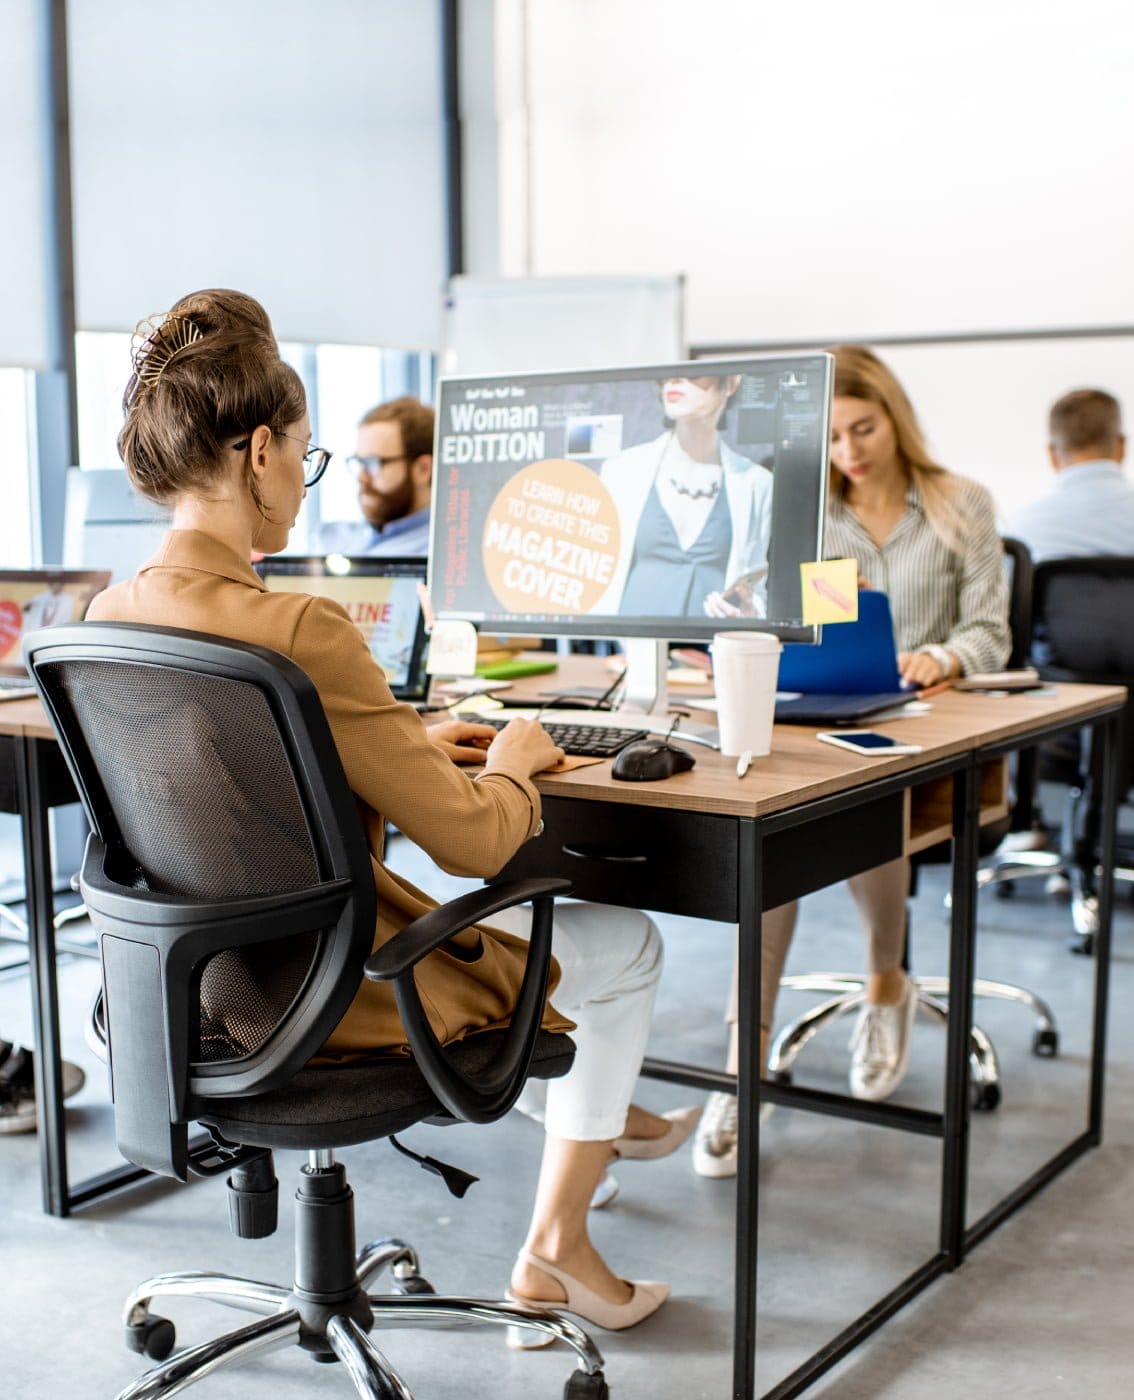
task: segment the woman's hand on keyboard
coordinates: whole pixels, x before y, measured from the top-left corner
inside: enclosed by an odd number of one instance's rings
[[[487,771],[499,770],[529,776],[554,766],[564,757],[563,751],[554,744],[539,721],[516,717],[497,733],[488,750],[484,765]]]
[[[427,728],[427,735],[431,742],[450,758],[455,764],[480,764],[484,762],[488,748],[496,738],[498,731],[492,726],[484,724],[454,719],[433,724]]]

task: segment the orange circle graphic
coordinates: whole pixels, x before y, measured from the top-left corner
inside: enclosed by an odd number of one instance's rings
[[[594,608],[611,582],[619,556],[620,530],[616,507],[608,489],[592,469],[567,459],[549,459],[531,464],[511,478],[495,497],[487,516],[482,543],[486,575],[497,600],[507,612],[523,614],[586,614]]]

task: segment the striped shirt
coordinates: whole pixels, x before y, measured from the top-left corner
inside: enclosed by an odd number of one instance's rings
[[[966,478],[953,477],[959,491],[958,505],[965,522],[963,551],[952,551],[932,528],[921,505],[916,482],[908,488],[905,512],[880,547],[871,537],[840,494],[832,493],[826,522],[825,551],[826,558],[856,558],[861,576],[889,596],[899,651],[914,651],[931,644],[943,645],[958,656],[965,674],[1003,668],[1009,654],[1008,592],[1001,541],[996,530],[991,496],[982,486]]]

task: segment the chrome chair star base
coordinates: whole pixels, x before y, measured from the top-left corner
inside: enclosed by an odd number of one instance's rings
[[[241,1277],[205,1272],[162,1274],[145,1281],[127,1298],[124,1313],[127,1345],[160,1363],[120,1392],[117,1400],[154,1400],[175,1394],[218,1371],[288,1347],[300,1347],[316,1362],[339,1363],[356,1394],[369,1400],[413,1400],[413,1393],[375,1339],[383,1329],[520,1326],[544,1333],[573,1349],[581,1366],[566,1382],[565,1400],[607,1396],[600,1353],[584,1332],[559,1313],[522,1307],[511,1302],[438,1295],[422,1275],[417,1254],[406,1242],[392,1238],[369,1242],[355,1254],[353,1196],[344,1171],[329,1151],[309,1152],[297,1197],[295,1282],[289,1287]],[[161,1297],[195,1297],[261,1316],[259,1320],[173,1354],[176,1337],[174,1323],[150,1310],[150,1303]],[[389,1270],[392,1293],[369,1292],[367,1287]]]
[[[774,1039],[769,1052],[768,1078],[783,1085],[792,1082],[795,1062],[804,1047],[824,1028],[865,1004],[865,977],[848,973],[820,972],[783,977],[780,988],[834,995],[785,1025]],[[991,1111],[1001,1103],[1001,1084],[999,1062],[994,1046],[985,1032],[975,1024],[972,1029],[969,1055],[972,1108]],[[1022,987],[977,979],[973,994],[1027,1004],[1035,1012],[1037,1022],[1032,1045],[1035,1053],[1049,1057],[1058,1051],[1058,1034],[1050,1007]],[[948,1021],[948,978],[914,978],[920,1010],[942,1024]]]

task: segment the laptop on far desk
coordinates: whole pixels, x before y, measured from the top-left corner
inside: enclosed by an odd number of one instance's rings
[[[908,702],[917,693],[901,687],[889,600],[884,593],[863,589],[859,594],[859,615],[856,622],[824,625],[820,644],[785,643],[780,659],[775,717],[776,722],[824,725],[852,724]]]
[[[22,635],[43,627],[82,621],[92,598],[109,584],[111,573],[107,570],[31,569],[0,571],[0,701],[28,698],[37,693],[21,657]]]
[[[361,633],[375,661],[382,668],[395,698],[421,709],[425,704],[430,680],[426,672],[426,630],[418,589],[426,579],[427,560],[418,558],[277,555],[263,558],[254,565],[267,587],[273,591],[291,591],[327,597],[341,604]]]

